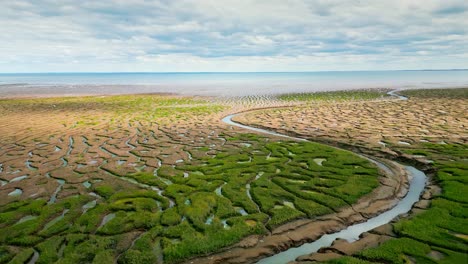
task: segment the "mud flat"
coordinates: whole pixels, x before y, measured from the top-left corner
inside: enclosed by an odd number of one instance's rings
[[[468,120],[465,113],[468,109],[468,88],[459,89],[419,90],[399,91],[397,95],[402,95],[404,100],[367,102],[338,102],[317,104],[313,102],[290,108],[263,110],[239,116],[236,121],[246,125],[321,142],[361,152],[384,157],[392,157],[423,169],[430,176],[421,198],[408,213],[387,224],[362,234],[359,241],[351,243],[343,239],[338,239],[330,246],[322,248],[316,253],[299,252],[307,254],[296,259],[295,263],[310,263],[319,262],[346,263],[375,262],[396,263],[404,260],[413,263],[425,262],[436,263],[465,263],[467,259],[466,250],[466,240],[461,239],[468,230],[466,223],[466,199],[460,194],[468,189],[466,183],[468,173],[466,165],[466,156],[468,152],[466,126]]]
[[[351,244],[360,239],[361,235],[365,232],[389,223],[395,218],[400,215],[409,212],[415,203],[419,201],[420,196],[425,187],[427,178],[424,173],[410,166],[405,166],[406,171],[409,175],[410,180],[409,185],[409,189],[405,197],[397,202],[396,206],[384,212],[366,220],[365,222],[351,225],[345,229],[333,234],[328,234],[321,237],[313,242],[305,244],[297,248],[293,248],[267,258],[263,259],[256,263],[262,264],[271,263],[284,263],[292,261],[298,258],[301,260],[308,260],[304,255],[316,252],[322,248],[325,247],[331,246],[335,240],[340,239],[349,242],[341,247],[341,251],[356,251],[353,247],[362,247],[362,245],[355,245]],[[378,242],[385,241],[385,238],[377,237],[373,237]]]
[[[220,117],[238,110],[286,105],[291,103],[265,97],[246,99],[245,104],[237,104],[236,100],[228,102],[207,98],[166,95],[126,95],[116,96],[50,98],[0,100],[0,154],[0,229],[0,250],[5,261],[30,257],[37,248],[37,262],[50,263],[60,260],[71,262],[130,263],[136,259],[146,263],[175,263],[232,246],[248,237],[266,234],[285,224],[302,219],[314,219],[334,212],[356,202],[379,186],[379,171],[372,163],[360,157],[322,145],[275,138],[253,133],[220,123]],[[313,159],[325,159],[319,166]]]
[[[418,200],[420,192],[425,187],[425,176],[420,174],[416,175],[414,184],[411,186],[407,180],[407,173],[414,171],[412,167],[406,168],[396,163],[392,163],[392,174],[386,175],[381,181],[387,183],[377,188],[370,194],[362,198],[350,207],[344,208],[333,214],[322,216],[315,219],[305,219],[291,222],[274,229],[270,234],[263,236],[252,236],[245,239],[236,245],[227,249],[223,252],[198,259],[192,259],[186,263],[256,263],[285,263],[294,259],[299,256],[329,245],[337,238],[345,238],[356,241],[361,233],[389,222],[396,216],[409,210],[414,202]],[[410,186],[411,195],[406,195]],[[404,196],[409,198],[401,201]],[[334,234],[322,236],[330,233]],[[314,243],[307,242],[314,241]]]
[[[393,262],[391,255],[412,260],[437,258],[450,263],[459,263],[466,243],[465,203],[466,151],[466,101],[459,96],[448,98],[440,95],[415,99],[412,94],[407,101],[376,97],[355,100],[287,101],[277,97],[254,97],[241,103],[210,98],[151,95],[127,95],[123,96],[83,97],[0,100],[0,237],[0,263],[33,259],[43,263],[52,263],[60,259],[67,262],[131,263],[138,259],[140,263],[172,263],[214,260],[220,254],[232,254],[225,261],[251,261],[318,238],[325,233],[333,233],[355,224],[363,223],[384,208],[393,208],[409,187],[401,167],[385,159],[408,162],[418,168],[429,168],[435,176],[407,217],[363,234],[359,241],[349,244],[342,239],[312,255],[301,257],[298,261],[326,260],[332,257],[371,260],[386,250],[392,252],[384,261]],[[236,116],[246,125],[275,130],[278,135],[266,135],[221,123],[220,119],[230,113],[269,108]],[[345,147],[355,152],[383,158],[381,168],[362,157],[326,145],[282,137],[279,133]],[[241,251],[251,249],[252,253],[240,258]],[[392,241],[405,244],[404,253]],[[360,114],[360,120],[349,118],[354,114]],[[256,250],[262,245],[272,245],[267,249]]]
[[[245,239],[237,245],[221,253],[210,256],[206,258],[191,260],[190,263],[251,263],[261,260],[257,263],[285,263],[305,254],[316,251],[322,247],[330,246],[335,239],[339,238],[351,241],[358,240],[360,235],[364,232],[388,223],[398,215],[408,212],[419,197],[425,186],[426,178],[424,173],[414,168],[386,160],[384,165],[381,161],[371,160],[379,165],[385,177],[380,180],[382,185],[378,187],[370,194],[362,198],[350,207],[340,210],[335,214],[323,216],[316,219],[295,221],[274,229],[268,236],[255,236]],[[295,140],[304,141],[304,138],[297,138],[258,128],[251,127],[231,121],[235,115],[230,115],[222,119],[225,123],[257,132]],[[325,160],[320,159],[320,163]],[[412,179],[409,183],[408,178]]]

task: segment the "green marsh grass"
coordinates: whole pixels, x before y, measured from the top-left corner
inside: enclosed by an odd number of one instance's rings
[[[136,263],[156,263],[162,257],[165,263],[177,263],[188,258],[212,252],[231,245],[252,234],[266,234],[268,230],[296,219],[311,218],[330,213],[355,201],[378,185],[378,169],[369,162],[346,152],[322,145],[306,142],[301,143],[284,141],[272,142],[266,138],[252,134],[237,134],[227,138],[229,146],[216,152],[214,157],[202,154],[211,150],[200,148],[201,154],[196,157],[196,151],[192,151],[195,160],[170,166],[164,165],[158,169],[157,177],[153,173],[143,172],[112,176],[117,182],[100,182],[93,184],[90,190],[101,196],[78,195],[60,199],[54,204],[50,204],[44,199],[16,201],[0,207],[0,243],[24,249],[35,247],[40,254],[38,263],[97,263],[101,262]],[[6,246],[0,249],[1,263],[15,259],[23,259],[30,251],[10,251]],[[138,183],[129,189],[117,183],[118,177],[124,177]],[[84,213],[82,206],[95,199],[97,205]],[[23,223],[15,224],[24,216],[37,217]],[[326,158],[322,166],[315,164],[314,158]],[[141,234],[140,238],[133,242],[133,248],[128,247],[136,233]],[[103,220],[110,215],[115,217],[104,224]]]
[[[452,89],[419,89],[405,90],[398,92],[401,94],[405,96],[411,97],[424,98],[443,98],[464,99],[468,99],[468,88],[456,88]]]
[[[382,90],[348,90],[346,91],[322,92],[309,93],[287,94],[281,95],[277,97],[280,99],[286,101],[337,101],[360,100],[371,100],[380,99],[386,97],[386,91]]]
[[[384,243],[376,248],[367,249],[354,255],[353,257],[342,258],[328,263],[348,263],[371,262],[376,261],[382,263],[406,263],[414,261],[418,263],[466,263],[468,250],[468,207],[466,198],[468,177],[468,164],[466,160],[466,155],[468,147],[466,144],[455,144],[419,143],[412,145],[410,149],[406,148],[400,150],[408,154],[423,153],[425,157],[434,161],[433,166],[436,170],[435,181],[442,189],[442,193],[433,199],[428,209],[412,217],[401,220],[392,225],[397,237]],[[428,255],[431,251],[440,252],[442,259],[434,259]]]

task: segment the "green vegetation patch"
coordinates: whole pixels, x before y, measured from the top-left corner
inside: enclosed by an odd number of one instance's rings
[[[177,263],[187,258],[212,252],[231,245],[252,234],[265,234],[268,230],[290,221],[301,218],[312,218],[332,212],[355,201],[378,185],[378,169],[368,161],[348,152],[309,142],[272,142],[266,138],[251,134],[238,134],[227,137],[226,146],[216,151],[214,155],[206,155],[211,149],[197,149],[198,153],[193,160],[173,165],[163,164],[156,173],[140,172],[126,175],[112,174],[116,182],[106,181],[94,184],[91,190],[97,195],[78,195],[60,199],[55,203],[49,204],[43,199],[16,201],[0,207],[0,244],[0,259],[2,264],[11,260],[17,262],[31,257],[33,247],[39,254],[38,263],[102,263],[107,262],[130,263]],[[119,177],[127,183],[134,184],[135,188],[124,188],[118,183]],[[84,209],[89,202],[96,203],[93,207]],[[314,159],[324,159],[320,166]]]
[[[411,97],[424,98],[443,98],[464,99],[468,99],[468,88],[455,88],[451,89],[423,89],[405,90],[398,92],[401,94],[405,96]]]
[[[447,143],[449,144],[420,143],[411,145],[411,149],[400,149],[407,153],[423,153],[426,158],[434,161],[434,167],[437,171],[435,179],[438,185],[442,187],[442,193],[431,201],[431,205],[427,210],[410,218],[399,221],[393,225],[397,238],[387,241],[377,248],[367,249],[352,257],[341,258],[329,263],[361,263],[357,261],[366,261],[384,263],[466,263],[468,250],[468,201],[466,197],[468,178],[468,162],[465,157],[468,149],[467,144]],[[437,258],[434,258],[431,252],[436,252]]]
[[[286,94],[278,96],[279,99],[287,101],[335,101],[368,100],[379,99],[387,96],[386,91],[382,90],[375,89],[371,90],[354,90],[338,91],[322,92],[306,93],[290,94]]]
[[[95,113],[109,114],[120,119],[126,116],[131,117],[138,121],[153,120],[157,118],[165,118],[186,119],[188,114],[193,115],[208,114],[218,112],[225,108],[203,99],[197,99],[190,97],[175,97],[160,95],[119,95],[117,96],[95,96],[73,97],[44,98],[24,99],[16,99],[0,100],[0,112],[5,113],[24,113],[42,111],[49,113],[77,113],[81,115],[80,119],[71,124],[64,123],[64,126],[68,126],[72,128],[87,126],[94,126],[102,123],[102,118]],[[111,124],[114,120],[115,119],[111,119]]]

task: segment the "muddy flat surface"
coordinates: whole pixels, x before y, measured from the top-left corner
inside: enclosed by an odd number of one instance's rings
[[[380,185],[382,173],[369,161],[319,144],[287,141],[250,133],[224,124],[219,120],[228,113],[251,109],[295,104],[271,98],[256,97],[220,99],[163,95],[115,96],[0,100],[0,217],[2,261],[28,259],[51,263],[61,258],[72,262],[125,262],[138,259],[151,263],[172,262],[220,250],[233,245],[252,235],[266,236],[277,227],[298,219],[310,221],[324,215],[331,215],[350,206]]]
[[[385,153],[393,157],[403,157],[431,165],[434,160],[426,153],[420,151],[420,145],[426,143],[441,146],[466,143],[466,100],[454,98],[420,98],[403,101],[383,99],[344,101],[286,101],[270,96],[255,96],[232,98],[185,97],[169,95],[113,96],[0,100],[0,244],[1,261],[34,259],[49,263],[62,259],[74,262],[130,262],[138,259],[142,263],[167,263],[184,261],[204,263],[252,262],[260,257],[312,240],[324,233],[341,229],[391,207],[406,192],[406,175],[382,171],[365,159],[320,144],[292,141],[252,133],[221,123],[221,118],[231,113],[259,109],[236,117],[237,121],[254,126],[269,128],[285,134],[297,135],[326,143],[341,143],[363,148],[373,153]],[[300,259],[307,262],[356,253],[363,248],[379,245],[395,235],[390,226],[389,230],[374,232],[357,244],[336,243],[336,247],[317,255],[306,256]],[[426,210],[435,194],[440,193],[440,188],[431,184],[415,210]],[[427,255],[441,259],[445,257],[435,248]],[[464,233],[456,232],[456,236],[463,237]]]
[[[350,142],[372,148],[385,148],[391,144],[411,148],[412,144],[422,142],[431,142],[443,144],[444,140],[455,142],[465,142],[468,136],[467,129],[468,119],[466,115],[467,110],[466,99],[424,98],[411,98],[407,100],[390,100],[371,102],[330,102],[310,103],[304,106],[252,112],[235,118],[238,122],[254,125],[258,125],[275,129],[286,133],[290,132],[305,135],[312,139],[323,139],[338,142]]]
[[[336,240],[331,247],[320,249],[318,253],[312,253],[298,258],[295,263],[317,263],[339,258],[342,263],[379,260],[386,263],[392,263],[405,258],[412,263],[423,261],[461,263],[467,259],[464,249],[467,243],[456,236],[466,232],[465,218],[461,215],[466,214],[466,199],[459,197],[460,192],[466,189],[466,151],[468,119],[466,113],[468,109],[466,88],[455,91],[444,90],[428,92],[408,91],[409,100],[391,100],[367,102],[307,102],[300,106],[256,111],[237,116],[236,120],[244,124],[275,131],[279,133],[296,136],[381,156],[391,157],[426,169],[432,177],[419,201],[409,213],[391,223],[378,228],[362,235],[360,240],[353,243],[343,240]]]

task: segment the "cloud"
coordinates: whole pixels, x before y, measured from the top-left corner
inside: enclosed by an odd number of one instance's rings
[[[468,15],[468,2],[463,0],[418,0],[408,1],[385,0],[381,1],[363,0],[358,1],[324,0],[311,1],[303,0],[202,0],[150,1],[139,0],[91,1],[18,0],[0,2],[0,72],[85,71],[241,71],[249,70],[268,71],[362,70],[371,69],[464,68],[468,68],[466,57],[468,53]]]

